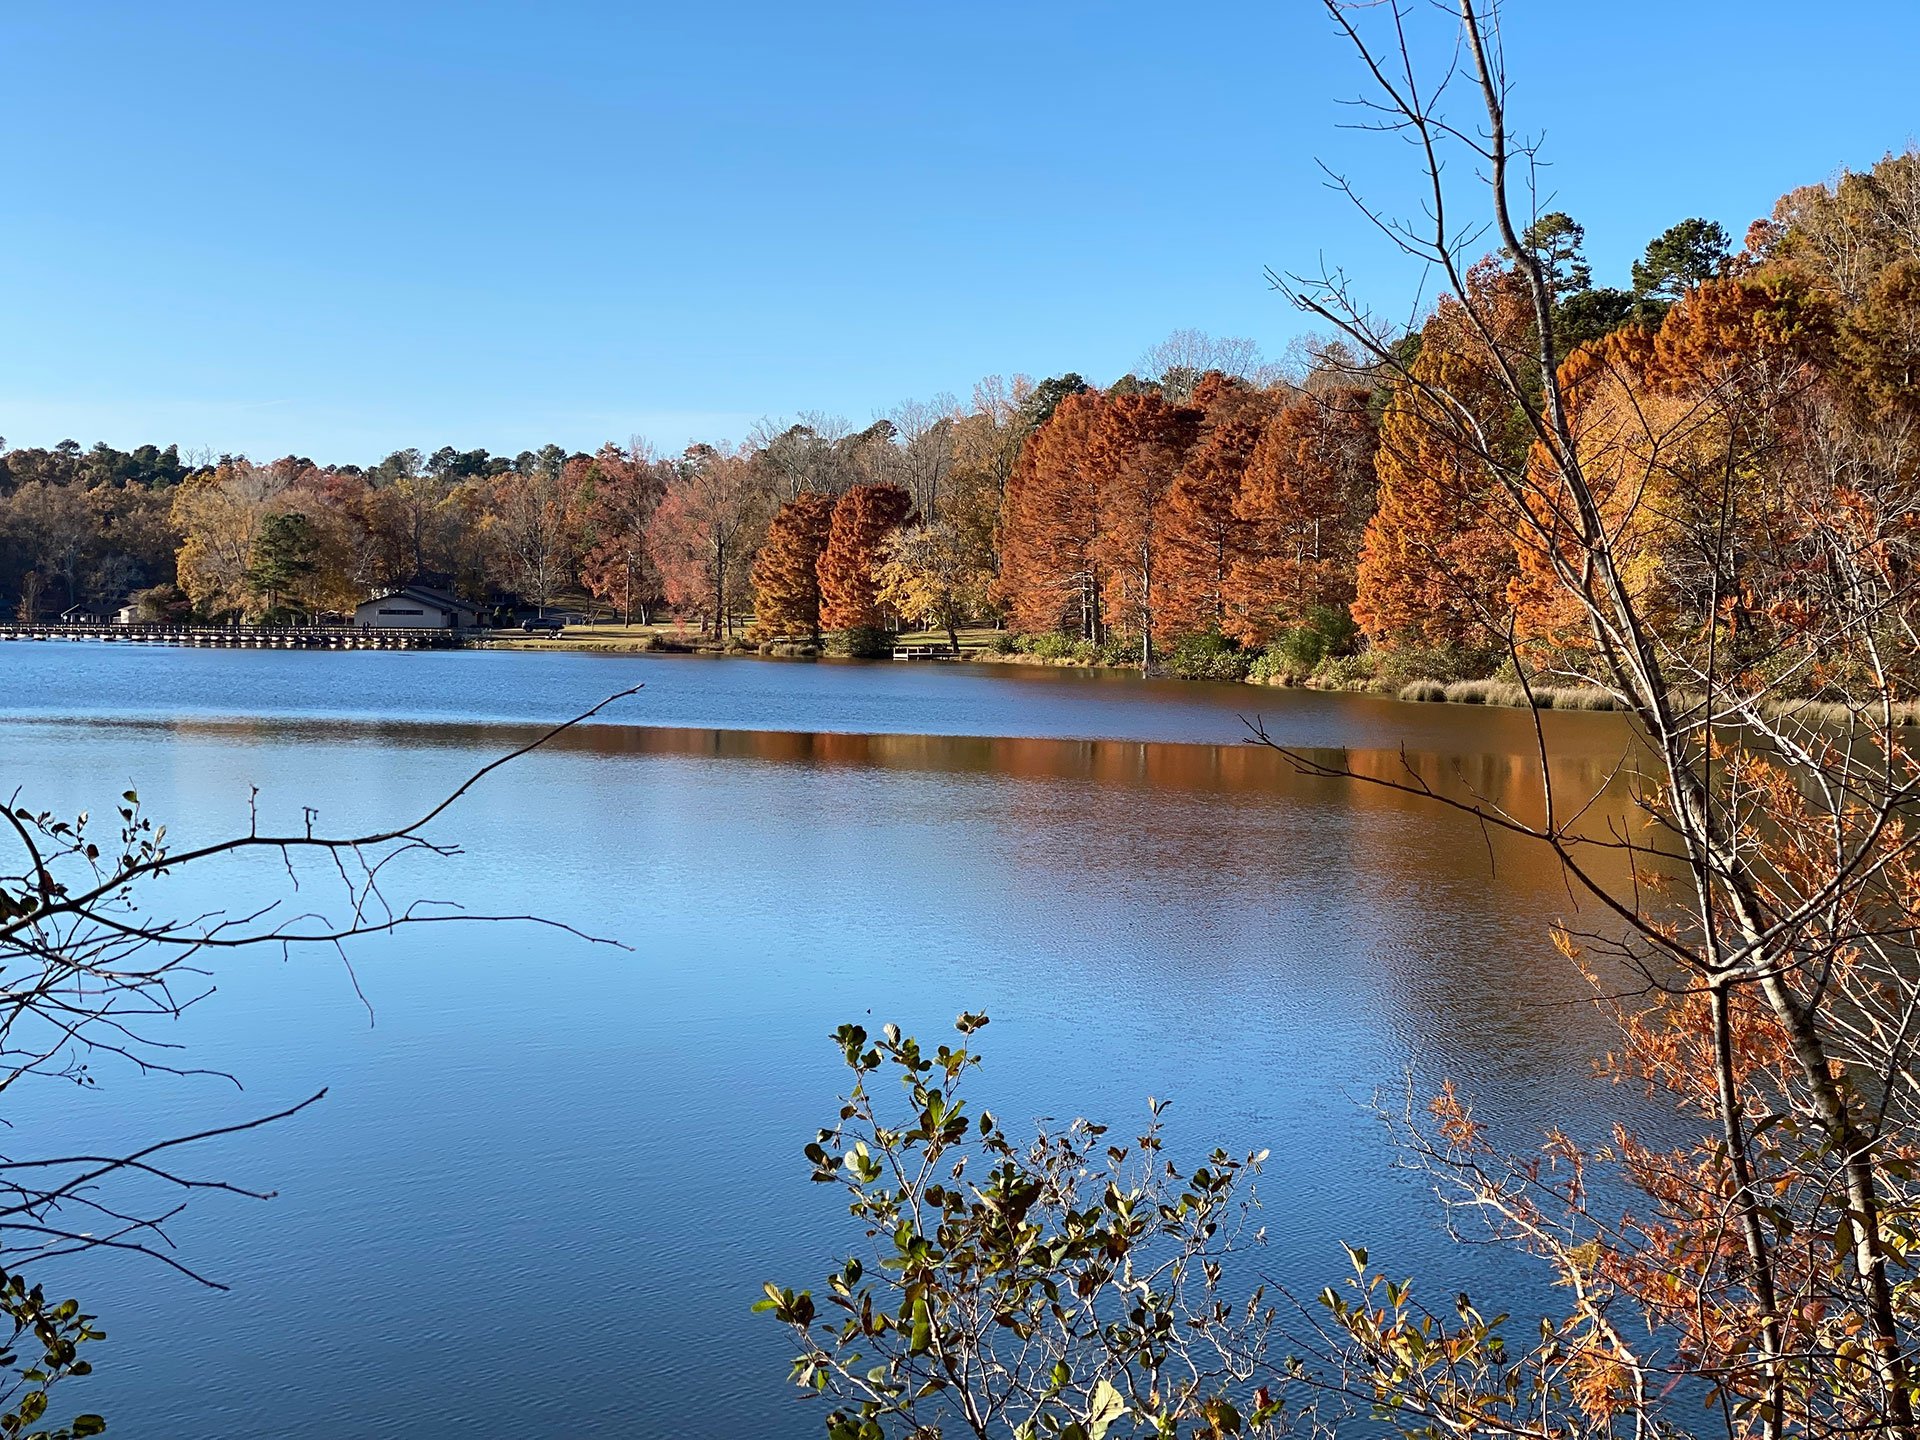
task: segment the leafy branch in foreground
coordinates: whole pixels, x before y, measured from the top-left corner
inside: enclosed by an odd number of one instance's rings
[[[54,1079],[91,1088],[101,1056],[127,1061],[143,1072],[192,1073],[178,1045],[158,1039],[155,1024],[178,1017],[212,992],[207,960],[217,952],[323,946],[346,959],[345,942],[434,922],[517,919],[580,934],[564,924],[527,915],[474,916],[439,904],[390,902],[385,886],[390,867],[408,856],[452,857],[459,848],[427,837],[426,828],[486,776],[639,689],[620,692],[479,769],[417,819],[396,828],[341,838],[315,833],[312,809],[297,834],[261,833],[257,818],[246,834],[182,850],[169,848],[166,828],[146,816],[133,789],[119,797],[115,838],[102,839],[85,812],[70,821],[22,805],[17,794],[0,806],[0,835],[11,834],[14,856],[0,867],[0,1096],[29,1079]],[[164,1231],[192,1192],[206,1189],[263,1200],[268,1194],[187,1173],[172,1158],[186,1146],[282,1120],[321,1099],[324,1091],[274,1114],[114,1152],[28,1155],[0,1151],[0,1309],[14,1321],[13,1343],[0,1348],[0,1440],[94,1434],[105,1425],[97,1416],[79,1416],[66,1431],[28,1431],[46,1411],[48,1386],[91,1369],[74,1352],[101,1335],[75,1301],[50,1302],[22,1274],[53,1258],[101,1248],[144,1254],[201,1283],[222,1288],[175,1255]],[[258,852],[277,858],[294,893],[322,897],[297,913],[284,898],[244,911],[170,916],[155,909],[156,882]],[[28,1359],[18,1348],[29,1333],[41,1352]]]
[[[1264,1231],[1244,1232],[1256,1202],[1250,1181],[1267,1152],[1236,1158],[1219,1150],[1187,1172],[1163,1156],[1162,1101],[1149,1101],[1151,1121],[1130,1145],[1108,1143],[1108,1127],[1080,1119],[1017,1143],[988,1111],[973,1117],[959,1091],[981,1058],[968,1048],[943,1045],[930,1054],[889,1024],[875,1040],[859,1025],[842,1025],[833,1038],[855,1080],[836,1123],[805,1148],[815,1182],[841,1186],[872,1247],[871,1264],[854,1255],[827,1278],[825,1300],[770,1284],[754,1308],[786,1323],[800,1346],[791,1377],[804,1392],[838,1402],[825,1423],[830,1440],[930,1439],[951,1423],[980,1438],[1080,1440],[1126,1435],[1215,1436],[1270,1433],[1281,1406],[1256,1379],[1275,1316],[1262,1288],[1237,1297],[1225,1287],[1222,1261],[1242,1242],[1263,1243]],[[902,1108],[891,1107],[872,1088],[885,1072],[897,1077]],[[961,1015],[955,1027],[967,1038],[988,1023],[985,1015]]]

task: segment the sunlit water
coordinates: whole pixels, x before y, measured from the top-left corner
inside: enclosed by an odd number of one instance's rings
[[[1527,1297],[1531,1282],[1513,1262],[1448,1244],[1433,1200],[1395,1170],[1368,1101],[1455,1076],[1517,1140],[1550,1116],[1592,1127],[1622,1101],[1589,1077],[1605,1038],[1543,933],[1569,892],[1543,857],[1436,808],[1365,784],[1298,779],[1277,755],[1239,744],[1255,711],[1286,744],[1346,747],[1369,774],[1418,772],[1527,806],[1537,786],[1532,724],[1513,712],[1028,670],[507,653],[287,653],[0,645],[5,781],[41,806],[100,811],[130,782],[182,843],[245,826],[251,786],[270,825],[317,806],[324,829],[378,827],[423,810],[481,763],[615,690],[644,681],[643,693],[486,781],[435,828],[465,853],[396,874],[392,888],[490,913],[539,913],[631,948],[600,946],[524,924],[443,926],[356,946],[350,957],[253,955],[222,965],[214,995],[161,1036],[244,1085],[102,1067],[95,1093],[48,1086],[11,1096],[16,1154],[52,1143],[107,1147],[249,1118],[328,1091],[298,1117],[196,1151],[191,1171],[279,1192],[270,1202],[201,1195],[169,1230],[183,1263],[231,1288],[210,1291],[150,1260],[85,1257],[56,1277],[104,1318],[95,1378],[65,1387],[60,1406],[103,1409],[118,1436],[788,1437],[818,1434],[820,1413],[789,1398],[786,1336],[748,1308],[765,1280],[811,1285],[857,1238],[830,1190],[810,1184],[799,1148],[832,1116],[843,1073],[825,1035],[849,1018],[940,1037],[962,1009],[991,1014],[977,1094],[998,1113],[1137,1121],[1149,1094],[1169,1098],[1173,1149],[1270,1147],[1260,1188],[1270,1244],[1249,1263],[1309,1293],[1343,1273],[1345,1239],[1432,1289]],[[1603,784],[1625,741],[1612,716],[1553,715],[1546,729],[1562,794]],[[172,913],[232,905],[279,882],[265,863],[177,887]]]

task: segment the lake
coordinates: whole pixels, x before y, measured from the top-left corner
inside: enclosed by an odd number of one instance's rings
[[[602,946],[522,923],[436,927],[357,945],[350,956],[249,954],[220,964],[214,993],[163,1034],[220,1076],[141,1075],[103,1059],[93,1092],[48,1083],[13,1094],[11,1149],[129,1143],[254,1117],[328,1091],[295,1118],[202,1148],[189,1168],[278,1197],[200,1196],[169,1230],[184,1262],[230,1288],[213,1292],[147,1259],[86,1256],[53,1277],[103,1318],[94,1376],[56,1391],[56,1410],[101,1409],[117,1436],[801,1437],[819,1433],[820,1411],[791,1398],[786,1333],[748,1310],[765,1280],[810,1287],[859,1239],[835,1193],[810,1183],[800,1147],[834,1114],[844,1072],[825,1036],[847,1019],[945,1040],[960,1010],[988,1012],[974,1099],[1001,1114],[1139,1121],[1148,1095],[1167,1097],[1171,1153],[1268,1146],[1260,1268],[1310,1294],[1344,1273],[1346,1240],[1429,1290],[1528,1300],[1535,1280],[1504,1256],[1449,1245],[1434,1201],[1392,1165],[1369,1101],[1453,1076],[1516,1143],[1550,1117],[1597,1127],[1622,1101],[1590,1073],[1608,1038],[1544,931],[1571,901],[1546,857],[1432,805],[1359,783],[1307,779],[1242,739],[1256,711],[1283,743],[1345,750],[1363,773],[1419,772],[1529,809],[1538,780],[1531,720],[1518,712],[1028,668],[791,663],[553,652],[259,652],[21,643],[0,645],[5,781],[38,807],[101,812],[131,783],[180,845],[244,827],[253,786],[267,821],[293,825],[306,805],[335,833],[411,819],[487,760],[622,687],[645,690],[488,779],[434,827],[464,853],[396,874],[397,889],[491,913],[539,913],[630,947]],[[1543,716],[1561,792],[1604,786],[1627,741],[1616,716]],[[238,905],[285,879],[252,862],[165,895],[171,914]]]

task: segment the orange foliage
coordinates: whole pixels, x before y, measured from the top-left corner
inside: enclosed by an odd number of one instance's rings
[[[1853,381],[1876,419],[1920,419],[1920,260],[1908,258],[1896,261],[1873,280],[1862,303],[1845,317],[1840,344]]]
[[[680,612],[695,611],[718,637],[741,599],[755,531],[763,515],[764,493],[747,459],[695,445],[674,468],[674,474],[648,528],[648,545],[662,576],[668,601]]]
[[[1096,472],[1088,463],[1092,434],[1107,402],[1098,392],[1088,391],[1061,399],[1048,420],[1027,439],[1008,484],[1002,512],[1003,555],[997,596],[1007,605],[1013,629],[1034,633],[1071,628],[1090,640],[1102,638],[1104,628],[1099,567],[1094,552],[1099,529],[1101,499]]]
[[[1376,433],[1367,409],[1368,392],[1352,386],[1299,396],[1269,421],[1251,454],[1233,508],[1242,544],[1232,563],[1225,591],[1226,630],[1247,644],[1263,644],[1303,617],[1310,607],[1351,604],[1360,545],[1374,508]]]
[[[884,618],[877,602],[878,572],[884,540],[907,520],[914,506],[908,491],[889,483],[854,486],[834,505],[827,541],[818,563],[821,627],[837,631],[881,628]]]
[[[1109,396],[1091,432],[1085,463],[1100,497],[1098,525],[1091,553],[1103,576],[1104,610],[1107,620],[1133,636],[1152,636],[1160,626],[1157,611],[1168,491],[1199,426],[1200,411],[1171,405],[1155,393]]]
[[[1247,546],[1249,522],[1238,507],[1244,477],[1276,405],[1272,395],[1212,373],[1196,387],[1191,404],[1203,414],[1199,435],[1171,484],[1163,533],[1163,598],[1159,611],[1165,628],[1177,634],[1225,627],[1232,593],[1231,577]]]
[[[625,451],[609,442],[593,457],[585,480],[588,493],[581,518],[587,549],[580,576],[589,591],[618,609],[629,622],[662,596],[661,580],[647,543],[647,530],[666,487],[662,468],[637,446]]]
[[[1721,626],[1735,644],[1747,644],[1764,611],[1776,609],[1807,561],[1802,538],[1825,504],[1796,487],[1785,459],[1812,422],[1807,406],[1832,343],[1831,312],[1796,273],[1779,267],[1701,284],[1668,312],[1656,335],[1629,327],[1571,355],[1560,370],[1582,469],[1614,544],[1619,574],[1641,610],[1663,633],[1689,637]],[[1544,450],[1535,448],[1526,507],[1532,523],[1519,534],[1519,572],[1510,590],[1519,632],[1577,649],[1587,644],[1581,603],[1550,562],[1557,550],[1565,577],[1579,577],[1580,519]]]
[[[1367,529],[1357,571],[1354,617],[1375,641],[1465,645],[1485,641],[1488,626],[1503,623],[1507,612],[1506,588],[1517,567],[1508,504],[1482,453],[1525,452],[1512,432],[1513,412],[1492,353],[1458,301],[1447,296],[1423,329],[1419,354],[1409,368],[1414,382],[1399,384],[1380,427],[1378,457],[1379,507]],[[1518,334],[1522,319],[1510,277],[1484,264],[1473,273],[1480,305]],[[1441,404],[1422,384],[1444,391],[1465,413]]]
[[[836,505],[833,497],[804,491],[782,507],[769,526],[767,536],[752,569],[756,629],[769,635],[805,634],[818,640],[821,629],[821,590],[817,567],[826,546]]]

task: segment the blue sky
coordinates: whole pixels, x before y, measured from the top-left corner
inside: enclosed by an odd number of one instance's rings
[[[1405,307],[1418,281],[1321,180],[1323,158],[1390,204],[1407,199],[1408,157],[1395,141],[1341,129],[1362,79],[1315,3],[869,5],[550,3],[10,3],[0,13],[8,192],[0,227],[0,433],[13,445],[106,439],[366,463],[403,444],[516,451],[553,440],[574,448],[643,433],[665,448],[743,434],[756,417],[822,410],[864,421],[905,397],[967,391],[981,374],[1077,370],[1105,382],[1177,326],[1253,337],[1274,354],[1302,327],[1261,274],[1337,258],[1385,308]],[[1721,220],[1736,237],[1785,190],[1913,139],[1920,17],[1911,1],[1806,7],[1764,0],[1510,0],[1505,21],[1520,119],[1545,133],[1557,203],[1585,223],[1598,280],[1617,284],[1650,235],[1694,213]]]

